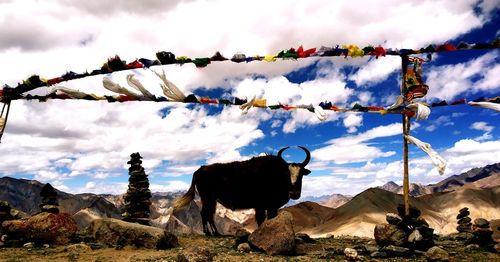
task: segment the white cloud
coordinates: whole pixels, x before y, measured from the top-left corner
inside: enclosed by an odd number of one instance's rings
[[[488,132],[488,133],[492,131],[496,127],[488,125],[488,123],[484,122],[475,122],[471,124],[470,128],[476,130],[485,131],[483,132]]]
[[[359,69],[356,73],[350,76],[349,79],[355,82],[359,86],[365,86],[369,84],[375,84],[384,80],[392,73],[401,68],[401,59],[395,56],[393,57],[388,57],[377,59],[373,59],[365,65]]]
[[[500,87],[499,74],[500,67],[495,60],[498,56],[498,51],[494,50],[482,56],[463,63],[433,67],[427,70],[426,74],[427,78],[426,82],[430,87],[429,91],[427,95],[427,99],[434,98],[445,100],[451,100],[460,95],[473,95],[480,91],[491,91]],[[478,83],[474,83],[476,78],[480,79]]]
[[[361,126],[362,124],[363,116],[362,118],[361,114],[347,114],[343,121],[344,126],[347,128],[347,132],[349,133],[353,133],[357,131],[357,127]]]
[[[349,136],[333,139],[328,142],[329,145],[315,150],[311,152],[312,156],[319,161],[332,161],[339,164],[371,161],[376,158],[392,156],[396,153],[393,151],[389,151],[385,152],[376,147],[366,144],[365,142],[375,138],[392,136],[403,133],[402,132],[400,124],[396,123],[389,125],[376,127],[358,135]]]

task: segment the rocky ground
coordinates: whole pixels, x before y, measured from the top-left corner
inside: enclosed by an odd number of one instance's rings
[[[296,248],[297,254],[289,256],[272,256],[256,251],[238,251],[235,245],[235,238],[231,236],[219,237],[207,237],[199,235],[178,236],[180,246],[172,249],[162,250],[135,248],[129,246],[119,249],[90,244],[74,244],[62,246],[30,246],[15,248],[0,248],[0,261],[83,261],[169,261],[298,261],[338,261],[347,260],[344,248],[351,248],[357,250],[358,256],[356,260],[367,261],[428,261],[425,252],[415,253],[411,255],[387,258],[374,258],[370,256],[376,248],[374,240],[365,238],[347,237],[335,237],[315,239],[315,243],[299,243]],[[461,242],[456,241],[448,237],[436,238],[436,244],[448,253],[450,261],[500,261],[500,254],[486,251],[472,245],[466,246]]]

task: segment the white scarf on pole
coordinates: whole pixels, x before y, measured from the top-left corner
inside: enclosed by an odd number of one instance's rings
[[[440,175],[443,175],[446,167],[446,162],[438,153],[433,150],[430,144],[423,142],[416,138],[409,135],[405,135],[405,137],[410,143],[414,144],[420,148],[423,151],[428,154],[431,159],[433,163],[436,167]]]

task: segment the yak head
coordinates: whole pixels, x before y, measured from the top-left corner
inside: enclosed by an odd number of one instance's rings
[[[300,198],[301,192],[302,181],[302,177],[312,172],[304,167],[309,163],[310,159],[310,154],[309,150],[304,147],[299,146],[306,154],[305,160],[301,163],[287,163],[288,167],[291,184],[290,183],[289,196],[290,198],[295,200]],[[282,153],[290,147],[286,147],[281,149],[278,153],[279,158],[286,162],[283,158]]]

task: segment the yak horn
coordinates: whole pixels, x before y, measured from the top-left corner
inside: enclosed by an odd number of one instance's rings
[[[306,158],[301,164],[301,166],[305,167],[309,162],[311,157],[310,155],[310,151],[306,148],[302,146],[297,146],[300,148],[306,153]]]
[[[285,147],[281,149],[280,149],[278,153],[278,157],[286,162],[287,161],[283,159],[282,154],[285,150],[289,148],[290,147]]]

